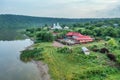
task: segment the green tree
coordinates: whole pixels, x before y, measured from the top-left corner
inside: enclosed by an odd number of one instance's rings
[[[42,42],[50,42],[54,40],[53,36],[51,32],[42,31],[36,34],[36,40]]]
[[[112,38],[108,41],[108,46],[112,48],[116,48],[118,46],[116,40]]]

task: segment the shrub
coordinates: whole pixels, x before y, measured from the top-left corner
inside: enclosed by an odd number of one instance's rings
[[[114,49],[118,47],[118,45],[115,39],[111,38],[108,42],[108,45],[112,48]]]
[[[96,49],[98,46],[96,45],[92,45],[94,46],[90,46],[90,50]]]
[[[42,42],[51,42],[55,39],[54,38],[51,32],[43,31],[38,32],[40,33],[36,33],[36,40]]]
[[[96,68],[94,68],[87,70],[83,73],[73,73],[73,77],[72,80],[104,80],[107,79],[105,78],[109,76],[106,76],[112,73],[113,74],[117,72],[118,70],[116,68],[108,67],[98,68],[100,67]]]
[[[99,37],[95,37],[95,41],[99,41],[103,39]]]
[[[83,52],[81,48],[82,47],[76,47],[74,50],[75,52],[79,54],[83,53]]]
[[[111,37],[107,36],[105,38],[106,42],[107,41],[111,39]]]
[[[93,49],[92,51],[97,52],[101,51],[98,49]]]
[[[120,43],[120,39],[118,42]]]
[[[42,60],[43,58],[42,54],[43,48],[38,48],[40,49],[27,50],[22,51],[21,55],[20,56],[20,60],[24,62],[28,62],[32,60]]]
[[[58,47],[57,52],[62,53],[72,53],[72,49],[71,49],[67,47],[62,47],[64,48],[59,48]]]
[[[100,51],[100,53],[109,53],[109,50],[106,48],[101,48]]]
[[[110,60],[115,61],[116,61],[116,59],[115,55],[108,53],[107,56]]]

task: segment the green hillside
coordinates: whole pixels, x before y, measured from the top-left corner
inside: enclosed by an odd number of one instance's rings
[[[42,26],[46,24],[48,25],[52,25],[54,23],[58,22],[62,24],[69,24],[81,22],[84,22],[95,21],[99,19],[73,19],[61,18],[57,18],[43,17],[35,17],[29,16],[15,15],[9,15],[5,14],[7,15],[0,15],[0,28],[12,28],[16,29],[21,28],[36,27],[38,27]]]

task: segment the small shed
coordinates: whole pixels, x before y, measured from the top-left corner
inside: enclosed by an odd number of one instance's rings
[[[82,47],[82,51],[83,51],[85,55],[89,55],[90,53],[90,52],[86,47]]]

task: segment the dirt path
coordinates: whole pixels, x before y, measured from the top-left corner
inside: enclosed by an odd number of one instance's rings
[[[54,41],[53,44],[54,47],[63,47],[66,46],[56,41]]]

